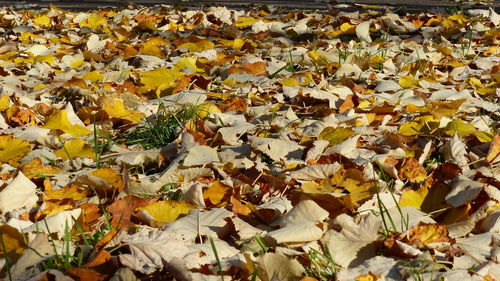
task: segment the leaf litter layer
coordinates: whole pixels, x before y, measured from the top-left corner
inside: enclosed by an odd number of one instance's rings
[[[238,11],[216,6],[191,12],[162,7],[74,12],[52,7],[44,11],[0,9],[0,162],[0,264],[5,280],[117,280],[121,279],[232,280],[492,280],[499,275],[500,187],[499,83],[500,79],[499,30],[500,16],[492,10],[455,10],[448,14],[430,13],[411,14],[370,10],[369,6],[354,12],[331,11],[326,13],[261,9]]]

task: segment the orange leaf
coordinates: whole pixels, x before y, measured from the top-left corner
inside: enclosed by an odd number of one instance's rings
[[[403,179],[409,179],[411,183],[412,182],[420,182],[424,181],[427,175],[427,173],[423,166],[418,162],[418,160],[412,157],[413,158],[410,158],[406,159],[404,163],[400,169],[399,176]]]
[[[353,108],[358,104],[357,97],[355,94],[349,94],[343,102],[339,107],[339,113],[343,113]]]
[[[248,62],[243,64],[231,66],[227,71],[229,74],[232,73],[244,73],[258,75],[267,75],[267,70],[266,63],[262,61],[258,62],[250,63]]]
[[[90,281],[88,280],[96,281],[100,281],[104,280],[109,276],[105,274],[102,274],[93,269],[89,268],[81,267],[77,267],[79,268],[68,268],[67,270],[70,275],[76,279],[74,280],[85,281]]]
[[[135,225],[131,221],[132,216],[137,208],[147,206],[157,201],[157,198],[149,199],[141,198],[130,195],[113,202],[112,204],[107,207],[107,211],[111,213],[113,216],[111,223],[113,227],[118,228]]]
[[[232,189],[233,188],[229,186],[222,183],[218,181],[215,181],[209,188],[203,192],[203,196],[205,200],[205,201],[209,201],[214,205],[219,207],[224,205],[227,203],[227,199],[229,199],[229,195],[231,194]]]

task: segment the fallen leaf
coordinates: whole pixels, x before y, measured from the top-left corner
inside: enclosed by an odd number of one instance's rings
[[[429,246],[430,244],[440,242],[451,243],[454,241],[449,237],[447,228],[445,225],[437,224],[420,223],[409,230],[408,239],[409,244],[421,249]]]
[[[8,257],[14,261],[17,261],[28,247],[25,243],[25,239],[21,233],[15,228],[8,225],[0,225],[0,236],[2,243],[2,248],[0,248],[0,253],[4,258]]]
[[[20,171],[17,176],[5,187],[0,191],[0,213],[6,213],[18,209],[26,207],[33,207],[38,200],[37,191],[37,186]]]
[[[150,224],[155,225],[163,225],[176,220],[179,216],[187,214],[190,210],[196,208],[193,204],[182,201],[177,201],[167,200],[165,201],[160,201],[144,207],[137,208],[138,212],[138,216]]]
[[[7,163],[16,166],[20,164],[17,162],[29,152],[32,151],[30,147],[29,142],[14,137],[14,136],[10,134],[8,135],[0,135],[0,163]]]
[[[63,148],[62,148],[54,152],[55,155],[64,160],[77,158],[80,157],[84,157],[88,158],[95,159],[95,153],[92,147],[89,145],[82,139],[76,138],[78,139],[71,139],[63,143]]]
[[[76,124],[71,124],[68,118],[67,111],[63,109],[64,110],[58,110],[54,112],[51,116],[49,116],[42,127],[43,128],[56,130],[60,130],[66,133],[70,134],[75,137],[85,136],[91,133],[92,131],[80,125]]]

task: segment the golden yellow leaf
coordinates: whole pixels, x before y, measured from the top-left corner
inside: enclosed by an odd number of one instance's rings
[[[399,78],[399,83],[401,87],[406,88],[418,88],[418,84],[419,80],[415,78],[410,75],[407,75]]]
[[[164,89],[167,87],[175,87],[176,84],[174,83],[176,79],[184,74],[176,70],[171,70],[164,68],[158,68],[151,71],[144,72],[141,74],[140,81],[143,85],[141,88],[142,92],[146,92],[156,90],[160,87]]]
[[[103,26],[107,24],[107,20],[106,17],[101,16],[94,14],[92,14],[80,23],[80,27],[88,27],[91,29],[98,30],[102,30]]]
[[[251,25],[259,20],[252,17],[240,17],[236,20],[235,25],[235,26],[240,27],[245,27]]]
[[[102,108],[107,114],[111,117],[128,120],[133,123],[137,123],[141,121],[141,119],[145,117],[145,114],[137,111],[126,109],[123,100],[115,98],[116,99],[106,99]]]
[[[47,164],[48,165],[43,165],[41,159],[39,158],[34,158],[33,160],[28,163],[21,166],[21,170],[25,176],[31,179],[36,178],[40,178],[40,176],[47,175],[51,175],[59,173],[61,170],[61,168],[57,167]]]
[[[30,145],[28,141],[16,138],[14,138],[12,134],[7,135],[0,135],[0,163],[7,163],[13,166],[18,166],[18,161],[23,157],[29,152],[31,151]]]
[[[93,71],[86,73],[82,78],[82,79],[87,80],[91,81],[89,82],[102,81],[104,79],[104,75],[97,71]]]
[[[63,109],[64,110],[58,110],[51,115],[46,121],[42,128],[51,129],[61,130],[64,132],[76,137],[83,136],[90,134],[92,131],[80,125],[76,124],[71,124],[68,118],[67,111]]]
[[[354,30],[356,26],[356,25],[346,22],[340,25],[340,31],[345,32],[343,33],[350,32],[354,32]]]
[[[185,48],[189,50],[189,52],[200,52],[206,50],[213,49],[215,46],[216,45],[212,42],[208,40],[201,40],[195,43],[191,42],[184,43],[178,46],[178,48]]]
[[[0,111],[2,111],[8,108],[9,108],[10,104],[10,97],[8,95],[4,95],[0,97]]]
[[[52,54],[48,54],[46,55],[39,55],[34,58],[34,62],[44,62],[52,66],[55,62],[54,56]]]
[[[76,201],[82,200],[86,198],[88,193],[86,189],[82,188],[79,184],[74,183],[67,186],[55,190],[49,185],[45,187],[44,196],[43,195],[44,200],[55,200],[53,199],[59,200],[68,198],[73,200]]]
[[[354,134],[353,130],[349,128],[339,127],[335,128],[331,127],[327,127],[322,130],[323,131],[319,134],[318,139],[325,140],[329,142],[330,146],[333,146],[338,144],[342,142]]]
[[[330,180],[330,184],[338,188],[340,187],[343,188],[349,192],[349,196],[353,204],[360,204],[368,199],[372,198],[376,191],[376,182],[372,180],[365,180],[364,176],[362,171],[358,169],[340,169]]]
[[[175,64],[175,69],[179,71],[191,74],[192,72],[196,72],[199,73],[204,72],[204,70],[196,66],[197,59],[194,57],[184,57]]]
[[[164,48],[170,44],[161,37],[154,37],[144,42],[144,43],[142,47],[140,48],[139,53],[146,55],[156,56],[162,58],[166,57],[165,56]]]
[[[375,274],[371,272],[369,272],[366,274],[360,275],[354,278],[356,279],[353,280],[358,281],[375,281],[380,279],[381,277],[381,275],[379,274]]]
[[[124,186],[123,180],[121,175],[119,174],[114,170],[110,168],[102,168],[97,170],[96,170],[88,174],[88,176],[94,176],[99,177],[106,180],[107,182],[108,183],[119,191],[123,190]]]
[[[64,198],[66,199],[58,200],[50,200],[44,201],[43,205],[39,211],[35,216],[37,220],[52,216],[53,215],[57,214],[63,211],[75,208],[75,203],[72,199]]]
[[[399,133],[403,135],[408,136],[419,134],[432,134],[438,129],[439,125],[439,120],[436,120],[433,116],[425,115],[426,116],[416,117],[413,121],[407,122],[401,125],[399,129]]]
[[[48,16],[44,15],[37,17],[33,19],[33,22],[36,24],[34,25],[49,27],[51,26],[51,20]]]
[[[226,204],[227,204],[227,199],[229,199],[229,195],[231,194],[232,189],[233,188],[229,186],[222,183],[218,181],[215,181],[209,188],[203,192],[203,196],[205,200],[209,200],[212,204],[218,207],[220,207]],[[225,202],[222,201],[224,200]]]
[[[207,117],[210,113],[220,113],[221,111],[215,104],[211,103],[204,103],[198,108],[197,112],[197,116],[202,119]]]
[[[176,220],[179,216],[187,214],[192,209],[196,208],[193,204],[183,201],[165,200],[167,201],[160,201],[144,207],[139,208],[136,210],[146,212],[151,218],[151,224],[162,225]]]
[[[83,140],[78,138],[69,140],[64,143],[64,147],[54,152],[55,155],[64,160],[66,160],[69,158],[85,157],[88,158],[95,159],[95,153],[92,147]]]
[[[0,225],[0,234],[2,241],[2,247],[0,247],[0,256],[4,257],[6,256],[10,258],[15,262],[22,255],[24,251],[28,246],[24,242],[25,240],[22,234],[15,228],[9,225]]]
[[[452,239],[449,237],[448,232],[446,225],[440,224],[429,224],[421,222],[409,230],[408,238],[410,244],[418,248],[424,248],[428,245],[432,243],[441,242],[452,242]]]
[[[407,190],[402,193],[398,205],[402,207],[406,206],[415,207],[415,208],[420,209],[425,199],[429,192],[428,188],[426,186],[422,186],[416,190]]]
[[[295,78],[289,77],[283,80],[277,82],[284,86],[296,86],[300,84],[299,81],[298,82]]]

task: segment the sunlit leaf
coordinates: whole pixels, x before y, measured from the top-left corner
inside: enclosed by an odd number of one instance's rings
[[[70,134],[75,137],[84,136],[90,134],[92,131],[80,125],[76,124],[71,124],[68,118],[67,111],[65,110],[58,110],[48,118],[45,123],[42,127],[48,129],[60,130],[66,133]]]
[[[86,143],[83,139],[72,139],[65,142],[64,143],[62,148],[54,152],[55,155],[64,160],[77,158],[78,157],[84,157],[88,158],[95,159],[95,153],[92,147]]]
[[[14,137],[14,136],[10,134],[8,135],[0,135],[0,163],[8,163],[11,165],[17,166],[19,160],[29,152],[32,151],[30,147],[29,142]]]

